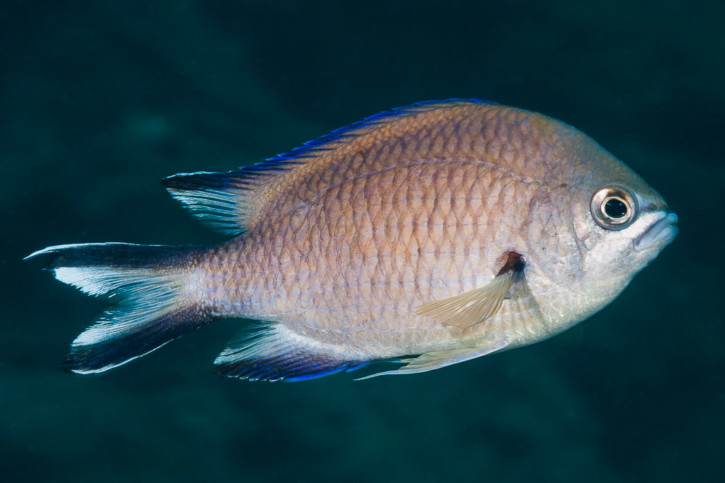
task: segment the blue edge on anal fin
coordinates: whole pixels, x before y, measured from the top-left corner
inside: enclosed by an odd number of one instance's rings
[[[337,353],[319,351],[305,346],[305,340],[279,324],[261,325],[252,325],[243,330],[217,358],[215,364],[218,373],[225,376],[251,380],[276,381],[298,381],[322,377],[344,371],[351,371],[364,366],[369,361],[344,357]]]
[[[369,361],[343,361],[316,356],[312,358],[308,355],[297,358],[292,354],[286,354],[275,357],[262,357],[242,360],[217,365],[217,372],[223,376],[245,379],[252,381],[282,381],[293,382],[319,378],[345,371],[350,373],[367,365]]]

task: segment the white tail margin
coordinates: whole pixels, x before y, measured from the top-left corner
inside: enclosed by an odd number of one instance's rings
[[[42,258],[58,280],[74,287],[89,295],[106,297],[113,303],[96,322],[74,340],[63,367],[74,372],[86,374],[103,372],[147,354],[189,331],[211,321],[210,317],[192,296],[189,290],[191,273],[189,269],[194,253],[192,249],[166,246],[119,243],[101,243],[52,246],[29,255],[26,259]]]

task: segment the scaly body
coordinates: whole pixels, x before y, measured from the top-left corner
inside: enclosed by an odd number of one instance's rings
[[[179,252],[163,272],[180,273],[174,289],[183,293],[183,300],[168,304],[169,315],[185,307],[180,326],[189,328],[218,318],[243,317],[267,322],[257,336],[231,347],[216,360],[225,374],[256,379],[303,379],[357,366],[362,363],[414,355],[397,373],[421,372],[549,337],[605,306],[674,237],[676,217],[667,214],[662,198],[625,166],[576,129],[538,114],[488,103],[458,101],[439,104],[425,104],[375,117],[266,164],[266,170],[178,175],[165,180],[168,190],[194,213],[237,237],[217,247]],[[635,214],[627,227],[598,225],[589,212],[592,196],[601,189],[625,190],[606,199],[630,201]],[[83,274],[72,270],[61,276],[57,277],[84,290]],[[610,247],[625,266],[610,267]],[[110,340],[86,338],[82,350]],[[119,363],[106,360],[93,370],[104,370]],[[151,257],[147,269],[161,268],[157,257]],[[632,249],[648,232],[647,247]],[[666,235],[654,237],[652,226]],[[81,365],[92,359],[85,351]],[[52,247],[42,253],[61,253]]]

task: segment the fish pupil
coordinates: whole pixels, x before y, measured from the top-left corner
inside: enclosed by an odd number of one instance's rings
[[[610,217],[615,219],[619,219],[627,215],[627,207],[625,203],[621,200],[617,198],[611,198],[605,202],[604,209],[605,214]]]

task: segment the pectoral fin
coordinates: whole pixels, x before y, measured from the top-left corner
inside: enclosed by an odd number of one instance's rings
[[[429,352],[421,355],[403,359],[399,361],[406,364],[399,369],[377,373],[357,379],[362,380],[385,375],[402,375],[420,373],[430,371],[469,360],[487,355],[500,350],[508,345],[508,341],[504,340],[491,346],[483,348],[468,348],[445,351]]]
[[[506,262],[495,278],[490,282],[482,287],[451,297],[427,303],[417,307],[415,311],[417,315],[424,315],[435,319],[445,325],[458,327],[462,330],[466,330],[475,325],[483,322],[495,314],[500,308],[505,297],[515,283],[523,281],[525,262],[523,256],[515,252],[508,252]]]

